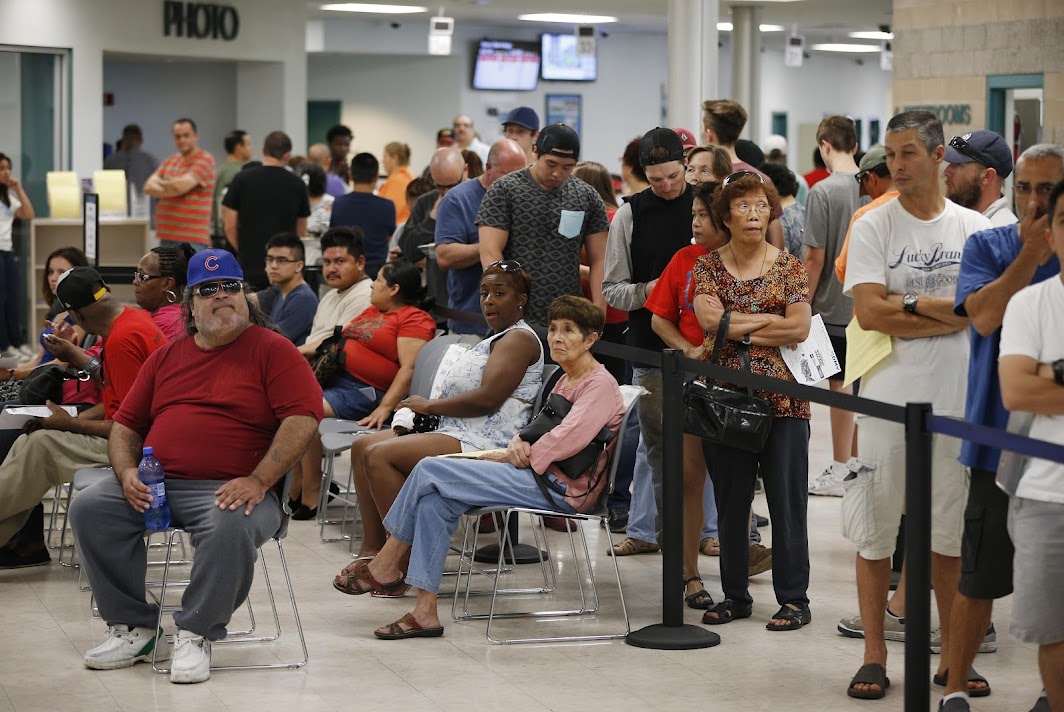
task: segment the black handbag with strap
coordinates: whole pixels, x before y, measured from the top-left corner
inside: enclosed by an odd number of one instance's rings
[[[749,452],[758,453],[764,448],[774,417],[771,404],[765,399],[754,396],[752,389],[734,390],[696,380],[688,384],[684,392],[684,411],[683,426],[684,432],[714,443],[724,445]],[[729,326],[731,311],[726,309],[719,323],[710,364],[718,364]],[[738,352],[741,370],[746,373],[751,373],[748,347],[747,343],[738,343],[736,347]]]
[[[316,379],[321,387],[325,388],[334,377],[344,369],[346,355],[344,349],[346,338],[342,335],[343,327],[338,325],[334,327],[333,334],[323,340],[316,350],[311,365]]]

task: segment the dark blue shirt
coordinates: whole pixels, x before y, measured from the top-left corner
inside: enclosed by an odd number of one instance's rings
[[[306,283],[302,283],[285,297],[278,293],[273,302],[270,314],[270,321],[277,327],[297,346],[303,345],[311,330],[314,316],[318,305],[318,300],[312,289]]]
[[[353,192],[335,199],[332,209],[330,227],[360,227],[363,232],[363,245],[366,262],[366,273],[375,278],[377,271],[388,259],[389,240],[396,227],[395,205],[389,200],[367,193]]]
[[[967,297],[1000,277],[1019,254],[1022,246],[1017,224],[976,232],[967,241],[964,248],[955,300],[955,312],[960,316],[968,316],[964,304]],[[1002,402],[997,364],[1000,344],[1000,327],[988,337],[983,337],[970,326],[970,352],[965,417],[969,422],[1005,429],[1008,421],[1008,414]],[[959,461],[966,466],[996,472],[1001,450],[963,441]],[[1031,284],[1036,284],[1060,273],[1060,263],[1054,255],[1048,262],[1037,269]]]
[[[479,232],[475,219],[481,203],[487,191],[477,178],[465,182],[447,192],[438,207],[434,241],[438,245],[452,243],[469,245],[479,243]],[[448,305],[451,309],[480,313],[480,285],[483,270],[479,262],[464,268],[447,270]],[[448,328],[452,333],[486,335],[488,330],[486,326],[448,319]]]

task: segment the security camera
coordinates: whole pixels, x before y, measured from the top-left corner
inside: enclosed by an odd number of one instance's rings
[[[605,39],[609,37],[609,33],[601,31],[599,33],[599,37],[603,39]]]
[[[391,22],[389,26],[393,29],[399,29],[401,26],[401,24],[397,22]]]
[[[880,31],[886,33],[890,33],[891,31],[891,26],[888,24],[881,24],[878,26]]]
[[[864,64],[864,60],[860,58],[856,58],[855,62],[857,66],[863,66]]]

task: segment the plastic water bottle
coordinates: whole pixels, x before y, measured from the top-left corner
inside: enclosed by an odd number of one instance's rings
[[[144,514],[145,527],[150,530],[163,530],[169,527],[171,522],[171,513],[166,499],[164,471],[162,465],[154,456],[152,447],[143,447],[143,456],[138,468],[138,475],[141,482],[149,487],[153,499]]]

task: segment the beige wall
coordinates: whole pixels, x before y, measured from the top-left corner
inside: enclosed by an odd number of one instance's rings
[[[921,104],[971,105],[970,123],[946,124],[946,136],[985,126],[987,106],[986,76],[990,75],[1042,73],[1044,77],[1044,140],[1064,145],[1064,18],[1064,0],[894,0],[894,103],[896,108]]]

